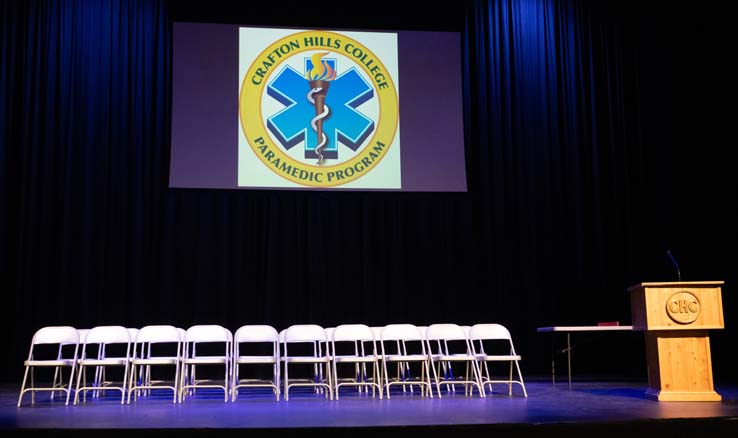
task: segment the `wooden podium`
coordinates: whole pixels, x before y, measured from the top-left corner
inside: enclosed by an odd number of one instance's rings
[[[721,293],[722,280],[705,282],[684,282],[642,283],[630,287],[633,330],[645,331],[645,339],[649,387],[646,396],[661,401],[721,401],[721,396],[714,390],[708,329],[724,329]]]

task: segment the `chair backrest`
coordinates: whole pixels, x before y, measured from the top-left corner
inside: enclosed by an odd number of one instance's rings
[[[146,326],[140,329],[136,338],[136,343],[181,343],[183,339],[180,330],[182,330],[170,325],[153,325],[149,326]]]
[[[476,324],[471,327],[469,334],[469,338],[472,340],[481,340],[485,339],[490,340],[511,340],[510,332],[503,326],[499,324]]]
[[[72,358],[76,361],[79,349],[79,334],[78,330],[70,326],[48,326],[37,330],[33,337],[29,351],[28,358],[30,361],[34,356],[34,346],[39,345],[58,344],[58,352],[57,359],[63,358],[63,346],[68,345],[75,345],[74,352]]]
[[[468,338],[469,338],[470,330],[471,330],[471,326],[466,325],[462,325],[461,327],[464,331],[467,337]]]
[[[135,341],[139,330],[138,328],[127,328],[131,341]]]
[[[336,328],[334,327],[327,327],[326,329],[325,327],[326,336],[328,341],[332,340],[333,336],[333,332],[334,332]]]
[[[284,336],[281,342],[284,353],[283,357],[289,357],[287,345],[290,343],[313,343],[314,355],[321,357],[326,357],[330,356],[328,337],[325,329],[318,325],[308,324],[302,325],[292,325],[284,331]],[[325,352],[323,352],[322,343],[325,343]]]
[[[328,342],[327,334],[324,328],[318,325],[310,324],[305,324],[303,325],[291,325],[286,331],[284,337],[284,342],[316,342],[314,341],[323,342]]]
[[[91,330],[92,329],[77,329],[79,336],[79,341],[80,343],[84,343],[86,339],[87,336]]]
[[[78,330],[70,326],[50,326],[48,327],[44,327],[38,330],[34,335],[32,341],[32,345],[49,344],[79,344],[80,336]]]
[[[469,340],[464,330],[459,326],[455,324],[431,324],[426,331],[426,338],[428,341],[437,340]]]
[[[383,328],[380,333],[380,341],[387,341],[398,340],[403,341],[423,341],[423,335],[416,325],[409,324],[390,324]]]
[[[279,342],[279,335],[276,330],[276,329],[268,325],[244,325],[237,330],[234,336],[234,341],[238,343],[247,342]]]
[[[340,325],[333,330],[332,336],[332,340],[336,342],[345,341],[374,341],[375,339],[372,329],[366,325],[360,324],[348,324],[344,325]]]
[[[237,358],[240,354],[240,343],[272,343],[273,347],[272,357],[279,357],[279,349],[280,335],[277,333],[276,329],[268,325],[244,325],[238,329],[233,337],[233,356]]]
[[[196,325],[189,328],[185,333],[184,342],[188,343],[192,342],[196,343],[205,342],[223,342],[227,343],[231,341],[231,337],[228,330],[219,325]]]
[[[129,332],[125,327],[119,326],[98,326],[90,330],[84,341],[85,344],[107,344],[126,343],[130,343],[131,340]]]
[[[389,341],[396,341],[396,354],[401,355],[408,355],[408,343],[413,342],[419,343],[420,347],[420,354],[426,355],[426,345],[423,334],[417,326],[410,324],[391,324],[384,327],[380,334],[380,341],[381,351],[383,356],[387,354],[386,348]]]
[[[510,349],[510,354],[516,354],[511,335],[507,328],[499,324],[477,324],[471,327],[469,335],[470,341],[472,345],[472,350],[476,352],[476,347],[473,342],[477,341],[481,352],[484,352],[483,340],[494,341],[507,341]]]
[[[373,333],[375,340],[379,341],[380,339],[381,341],[381,333],[384,327],[376,326],[372,326],[371,329]]]
[[[87,332],[85,339],[81,340],[83,345],[81,357],[87,360],[87,346],[91,344],[97,344],[99,347],[97,351],[97,358],[100,359],[106,357],[106,345],[115,344],[126,344],[126,349],[125,356],[120,358],[130,358],[130,351],[132,338],[130,336],[129,330],[121,326],[97,326]]]

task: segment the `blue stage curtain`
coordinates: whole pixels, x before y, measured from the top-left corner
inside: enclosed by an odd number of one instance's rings
[[[150,286],[143,278],[152,259],[158,259],[155,248],[166,206],[170,104],[170,25],[165,2],[156,0],[26,0],[0,3],[2,43],[0,47],[0,161],[2,224],[2,275],[9,283],[3,290],[14,290],[17,328],[20,334],[18,350],[26,350],[30,332],[43,325],[94,323],[83,314],[107,314],[122,324],[136,308],[132,303],[143,305]],[[171,297],[160,297],[163,302],[171,302]],[[159,297],[149,305],[159,306]]]
[[[497,0],[456,2],[448,7],[466,8],[463,17],[465,143],[469,192],[464,194],[184,190],[168,189],[171,88],[171,22],[185,10],[202,11],[214,22],[249,16],[257,8],[253,2],[224,3],[211,11],[208,2],[148,0],[11,0],[0,2],[0,280],[17,345],[6,357],[7,377],[17,379],[33,331],[44,325],[70,324],[84,329],[101,323],[126,325],[220,323],[232,329],[247,323],[266,323],[281,328],[294,323],[340,324],[355,321],[377,326],[389,323],[500,322],[510,327],[531,371],[545,371],[547,354],[534,327],[559,323],[582,324],[605,320],[630,321],[626,286],[639,281],[671,279],[663,241],[685,220],[673,207],[672,189],[667,183],[671,163],[663,145],[670,134],[643,125],[643,111],[661,118],[660,127],[669,127],[668,109],[649,92],[664,84],[663,95],[671,93],[666,72],[641,68],[650,55],[635,35],[641,27],[639,7],[616,1]],[[692,274],[706,280],[723,279],[722,271],[711,271],[717,251],[693,251]],[[307,1],[302,10],[262,12],[257,22],[312,26],[297,19],[312,6]],[[334,26],[361,28],[363,3],[340,8],[343,20]],[[695,214],[696,225],[718,235],[726,227]],[[669,249],[682,256],[703,243],[691,240]],[[402,10],[405,17],[424,13],[416,2]],[[644,365],[636,354],[627,368],[637,371]],[[683,185],[702,180],[694,172]]]
[[[504,268],[490,270],[493,288],[510,288],[510,276],[517,277],[520,290],[545,290],[549,285],[569,282],[574,290],[589,282],[592,289],[607,290],[615,272],[632,272],[639,260],[631,257],[641,242],[643,221],[634,221],[636,212],[643,211],[644,162],[638,115],[638,101],[628,46],[621,27],[586,6],[592,2],[543,0],[473,1],[467,14],[464,44],[465,115],[470,186],[477,187],[478,208],[491,255],[490,265]],[[542,294],[538,306],[555,309],[560,296]],[[584,294],[581,298],[594,304],[599,297]],[[617,306],[627,306],[628,302],[619,300]],[[534,305],[523,300],[519,306]],[[621,236],[618,242],[609,236]],[[568,260],[563,270],[561,260]]]

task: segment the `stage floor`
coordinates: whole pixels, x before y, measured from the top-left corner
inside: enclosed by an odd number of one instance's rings
[[[476,429],[484,427],[508,425],[508,432],[534,427],[540,432],[545,425],[580,424],[599,425],[599,429],[588,429],[592,434],[616,430],[647,430],[661,423],[670,425],[674,430],[723,432],[738,437],[738,387],[717,387],[723,398],[723,402],[655,402],[644,397],[645,384],[629,382],[576,382],[570,391],[565,383],[553,386],[550,381],[532,380],[527,383],[529,398],[524,398],[518,386],[513,388],[513,396],[508,396],[505,385],[496,386],[496,392],[487,398],[465,397],[460,385],[454,395],[445,393],[442,399],[421,398],[417,391],[412,395],[393,392],[392,398],[380,400],[343,390],[339,401],[329,401],[307,390],[290,393],[290,401],[276,402],[266,391],[255,395],[241,395],[236,403],[224,403],[221,395],[203,390],[180,405],[171,403],[171,397],[157,394],[128,405],[120,405],[112,391],[103,399],[89,399],[86,405],[64,406],[63,401],[50,401],[47,393],[38,393],[35,405],[30,405],[30,395],[25,394],[23,407],[17,409],[18,386],[6,385],[0,387],[0,421],[5,431],[30,431],[34,429],[83,432],[87,430],[114,429],[177,430],[232,430],[248,428],[255,432],[300,430],[311,428],[348,432],[345,428],[418,428],[424,430]]]

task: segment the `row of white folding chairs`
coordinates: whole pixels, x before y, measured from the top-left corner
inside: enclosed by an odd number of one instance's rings
[[[455,361],[467,361],[467,379],[445,383],[475,384],[481,397],[485,396],[484,385],[500,382],[508,383],[512,392],[512,383],[519,383],[527,396],[518,363],[521,357],[516,354],[508,331],[498,324],[483,324],[464,328],[451,324],[437,324],[426,328],[405,324],[396,324],[383,327],[368,327],[364,325],[347,325],[325,329],[316,325],[294,325],[278,334],[271,326],[243,326],[234,334],[220,326],[195,326],[186,331],[170,326],[147,326],[140,330],[119,327],[100,327],[90,330],[77,330],[71,327],[46,327],[34,334],[18,403],[19,407],[25,392],[40,391],[65,391],[69,402],[75,369],[78,365],[75,405],[81,392],[85,397],[88,390],[99,391],[104,385],[105,366],[125,366],[124,383],[119,387],[108,387],[121,391],[121,402],[128,400],[154,388],[165,388],[173,390],[173,400],[181,402],[187,393],[198,387],[213,387],[223,389],[226,402],[230,391],[231,401],[236,399],[239,388],[258,386],[271,387],[278,401],[280,394],[280,362],[284,367],[284,397],[289,400],[289,388],[295,386],[314,386],[326,391],[331,400],[340,386],[351,385],[379,391],[380,397],[385,390],[389,398],[390,385],[421,385],[421,392],[432,396],[430,376],[432,371],[439,397],[440,387],[434,364],[446,372]],[[56,368],[52,388],[35,388],[31,376],[31,388],[26,388],[26,379],[35,366],[52,366]],[[239,364],[269,364],[273,366],[273,380],[239,379]],[[225,368],[223,385],[195,380],[196,365],[221,364]],[[267,342],[273,344],[273,354],[268,356],[242,356],[238,345],[247,342]],[[289,380],[289,364],[314,363],[316,377],[311,381]],[[510,361],[510,378],[507,382],[490,380],[486,361]],[[151,366],[168,365],[176,367],[172,386],[149,380]],[[485,355],[481,339],[500,339],[509,341],[510,354],[499,356]],[[59,356],[54,360],[33,360],[33,346],[46,343],[59,343]],[[225,344],[224,354],[216,356],[196,356],[196,345],[201,342],[221,342]],[[294,356],[289,354],[287,345],[296,342],[313,342],[313,356]],[[177,343],[176,356],[151,356],[151,345],[157,343]],[[105,344],[126,343],[126,356],[113,358],[105,356]],[[355,374],[353,378],[338,379],[338,363],[355,363]],[[447,343],[450,339],[467,341],[466,354],[449,353]],[[336,355],[335,342],[355,342],[354,354]],[[421,362],[421,379],[415,381],[407,378],[411,362]],[[86,385],[85,367],[96,367],[95,379],[92,387]],[[61,358],[63,344],[75,344],[74,356],[70,359]],[[69,386],[64,388],[60,371],[67,365],[72,369]],[[408,354],[406,343],[419,340],[421,354]],[[98,344],[97,356],[93,358],[87,356],[87,344]],[[397,364],[398,378],[390,378],[387,368],[392,363]],[[396,350],[390,353],[384,349],[388,340],[396,343]],[[517,368],[519,380],[512,380],[513,362]],[[438,353],[432,353],[431,341],[437,341]],[[366,365],[371,365],[372,378],[366,376]],[[475,351],[474,340],[480,341],[480,352]],[[371,342],[371,352],[367,353],[364,342]],[[82,354],[77,358],[80,340],[82,344]],[[481,371],[480,364],[487,370],[486,377]],[[474,380],[468,378],[470,365]],[[381,345],[381,354],[376,345],[377,339]],[[323,369],[328,379],[323,379]]]
[[[400,324],[377,328],[373,328],[381,340],[386,390],[389,398],[389,387],[394,384],[413,387],[413,381],[405,378],[410,360],[422,363],[420,382],[422,395],[424,389],[432,397],[430,377],[432,373],[438,397],[441,397],[441,386],[445,385],[448,390],[455,391],[456,384],[464,384],[466,394],[471,394],[475,387],[480,397],[486,397],[486,386],[491,391],[494,383],[503,383],[508,385],[508,394],[512,395],[512,384],[519,384],[526,398],[527,394],[519,364],[521,357],[516,353],[510,332],[501,324],[479,324],[472,326],[459,326],[455,324],[435,324],[428,326],[415,326],[408,324]],[[493,380],[489,363],[509,362],[509,380]],[[508,349],[502,355],[485,351],[484,341],[504,341]],[[453,372],[453,363],[466,363],[465,377],[455,378]],[[409,352],[406,347],[407,341],[421,341],[420,354]],[[397,362],[398,378],[390,379],[387,370],[387,363]],[[395,341],[397,354],[388,354],[384,349],[388,341]],[[513,379],[513,365],[517,373],[517,380]],[[454,347],[449,345],[455,341],[461,345]]]
[[[165,388],[173,390],[175,402],[180,395],[179,388],[187,389],[189,384],[187,368],[180,365],[184,362],[189,365],[193,362],[188,356],[187,331],[171,326],[148,326],[141,329],[127,328],[120,326],[102,326],[91,329],[77,329],[67,326],[41,328],[35,333],[31,345],[28,358],[24,363],[25,371],[18,402],[20,407],[24,393],[31,392],[32,404],[35,400],[35,391],[50,391],[52,400],[56,392],[66,393],[66,404],[70,402],[71,392],[75,392],[74,404],[78,404],[80,392],[85,400],[88,391],[95,391],[95,395],[106,390],[116,390],[121,392],[121,403],[126,402],[126,393],[130,402],[130,394],[138,395],[143,391],[149,391],[155,388]],[[151,365],[172,365],[176,367],[175,377],[171,385],[161,385],[165,382],[151,380]],[[35,367],[54,367],[54,376],[51,387],[38,387],[34,385],[34,371]],[[57,358],[52,359],[34,359],[34,347],[42,344],[58,344]],[[120,386],[112,386],[112,382],[105,382],[105,369],[109,366],[124,366],[124,376]],[[172,356],[151,356],[151,344],[170,343],[176,344],[176,354]],[[106,355],[106,346],[113,344],[125,344],[126,352],[123,356],[111,357]],[[91,387],[87,385],[86,367],[95,367],[95,376]],[[232,337],[229,332],[221,327],[222,338],[229,349]],[[69,385],[64,384],[63,373],[65,368],[70,368]],[[71,357],[64,357],[64,346],[75,348]],[[88,351],[88,345],[97,345],[96,354],[90,355]],[[203,333],[200,328],[193,327],[193,335]],[[30,374],[30,387],[26,386]]]
[[[389,398],[392,385],[410,386],[419,385],[422,393],[432,397],[431,374],[434,380],[438,396],[442,397],[440,387],[444,384],[453,391],[456,384],[463,384],[468,395],[475,386],[481,398],[486,396],[485,385],[491,390],[494,383],[508,384],[508,393],[512,395],[512,384],[519,384],[526,398],[527,393],[519,365],[521,358],[515,351],[509,331],[500,324],[478,324],[472,327],[452,324],[436,324],[426,327],[409,324],[393,324],[382,327],[369,327],[358,323],[326,328],[316,325],[294,325],[278,333],[270,326],[245,326],[236,331],[233,356],[231,394],[234,401],[240,388],[248,386],[267,386],[272,388],[278,401],[280,394],[280,369],[284,368],[284,381],[281,386],[284,390],[285,399],[289,401],[289,389],[295,386],[312,386],[326,392],[328,397],[338,396],[340,386],[354,386],[379,392],[380,399],[385,392]],[[273,365],[273,380],[257,382],[239,378],[239,364],[269,363]],[[239,346],[246,342],[272,342],[274,353],[270,356],[241,356]],[[314,375],[312,379],[290,380],[289,375],[289,364],[314,364]],[[506,380],[493,380],[489,368],[489,362],[508,362],[510,378]],[[491,354],[484,351],[484,340],[498,340],[507,342],[508,350],[503,354]],[[313,343],[313,355],[290,355],[288,344],[292,343]],[[453,378],[452,363],[465,362],[467,366],[464,379]],[[339,378],[338,363],[354,364],[354,376]],[[353,343],[353,354],[338,354],[336,343]],[[411,363],[421,363],[420,379],[412,379],[409,373]],[[464,342],[461,351],[451,351],[448,344],[454,341]],[[420,345],[420,353],[408,351],[407,345],[414,341]],[[397,377],[389,378],[388,367],[391,363],[397,366]],[[395,351],[387,351],[387,346],[395,344]],[[513,380],[513,365],[517,373],[517,380]],[[366,374],[369,365],[371,377]],[[432,344],[437,346],[435,353]]]

